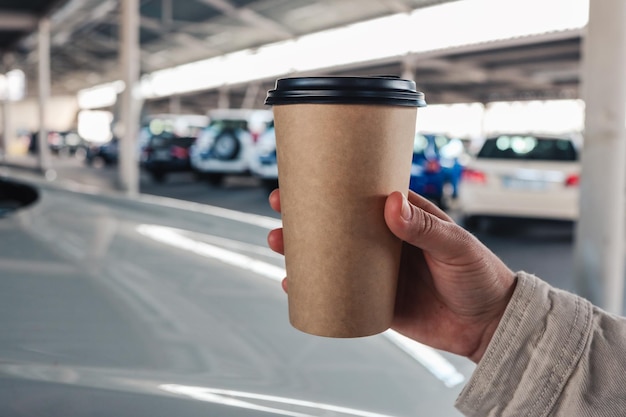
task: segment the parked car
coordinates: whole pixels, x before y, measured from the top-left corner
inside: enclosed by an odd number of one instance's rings
[[[146,143],[151,135],[158,135],[164,133],[169,133],[181,137],[197,137],[202,130],[208,126],[210,118],[206,115],[196,114],[182,114],[160,113],[149,115],[144,117],[141,124],[139,138],[139,144],[140,150]]]
[[[208,127],[201,132],[196,142],[191,149],[191,165],[198,178],[207,180],[213,185],[221,185],[226,176],[251,176],[251,162],[255,155],[254,145],[257,139],[265,130],[273,118],[273,113],[269,110],[235,109],[212,110],[209,114],[210,122]]]
[[[443,135],[438,135],[417,133],[415,137],[410,184],[410,189],[424,196],[433,200],[440,206],[444,207],[444,184],[451,184],[451,198],[457,198],[457,186],[461,176],[462,166],[461,157],[464,153],[463,146],[458,139],[452,139]],[[270,191],[278,187],[278,171],[276,155],[276,142],[274,125],[271,121],[266,132],[260,136],[255,147],[256,155],[251,166],[252,174],[261,179],[265,188]]]
[[[251,170],[252,174],[260,179],[265,189],[271,191],[278,187],[278,173],[275,130],[273,121],[269,123],[267,130],[259,137],[255,147],[255,156],[251,162]]]
[[[441,207],[444,207],[444,188],[445,178],[440,159],[440,155],[439,144],[443,144],[447,141],[447,137],[431,134],[426,134],[417,132],[414,138],[414,144],[409,188],[413,191],[431,200]]]
[[[169,173],[191,171],[189,150],[197,138],[188,136],[180,137],[170,132],[163,132],[157,135],[150,134],[142,148],[140,159],[141,167],[150,174],[151,178],[156,182],[162,183],[166,180]]]
[[[264,416],[298,416],[391,417],[418,416],[461,417],[452,405],[475,366],[468,360],[420,345],[392,331],[366,338],[334,339],[311,336],[293,329],[288,322],[287,301],[279,285],[284,275],[283,263],[263,243],[269,229],[277,226],[279,219],[206,209],[180,201],[174,207],[167,199],[130,197],[108,193],[82,193],[39,178],[10,175],[0,179],[0,207],[6,208],[0,219],[2,229],[0,275],[0,415],[4,417],[60,415],[66,417],[103,416],[129,417]]]
[[[49,131],[47,140],[49,149],[53,155],[72,156],[79,152],[81,158],[84,157],[84,152],[86,149],[87,144],[83,138],[74,130],[60,131]],[[30,132],[28,150],[32,154],[37,154],[39,145],[38,140],[39,131]]]
[[[92,144],[87,146],[84,160],[87,165],[99,167],[102,166],[112,166],[118,164],[119,154],[119,140],[117,137],[113,137],[112,139],[106,142]]]
[[[440,151],[440,163],[444,178],[444,194],[453,200],[458,198],[459,190],[459,185],[461,180],[464,167],[470,158],[465,145],[459,138],[437,136],[442,139],[442,145],[439,145]],[[449,186],[449,190],[445,189]]]
[[[468,228],[477,227],[482,217],[511,217],[551,219],[573,221],[578,218],[578,204],[580,167],[579,154],[580,138],[575,135],[551,135],[510,133],[495,135],[486,139],[478,153],[464,169],[459,196],[460,210],[465,224]]]

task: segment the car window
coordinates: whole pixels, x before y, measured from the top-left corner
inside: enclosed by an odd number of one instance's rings
[[[420,134],[419,133],[415,135],[413,153],[416,155],[421,155],[427,158],[438,158],[438,149],[437,136],[428,135]],[[438,140],[441,142],[441,139]]]
[[[530,135],[503,135],[487,139],[476,157],[480,158],[501,159],[537,160],[550,161],[574,161],[578,159],[578,153],[571,141],[567,139],[557,138],[549,138]]]
[[[151,137],[150,144],[153,147],[164,147],[169,145],[170,140],[172,136],[170,135],[164,134],[160,134],[162,135],[156,135]]]
[[[213,120],[209,125],[212,129],[220,131],[227,130],[235,130],[239,129],[248,130],[248,124],[246,120],[240,119],[231,119],[227,120],[221,119]]]
[[[426,150],[429,145],[429,143],[428,138],[424,135],[418,134],[415,136],[414,143],[414,147],[413,152],[417,154],[422,153]]]
[[[194,137],[178,137],[176,138],[172,138],[171,144],[176,146],[185,147],[189,147],[194,143],[195,139]]]

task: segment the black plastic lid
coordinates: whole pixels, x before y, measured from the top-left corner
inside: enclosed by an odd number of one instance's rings
[[[275,89],[268,91],[265,104],[272,105],[299,104],[303,103],[326,104],[377,104],[416,107],[422,107],[426,106],[424,94],[416,90],[416,85],[414,81],[402,79],[391,76],[350,77],[325,77],[298,77],[278,79],[275,84]]]

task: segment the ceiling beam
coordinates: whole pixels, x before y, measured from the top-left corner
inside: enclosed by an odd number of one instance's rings
[[[380,0],[383,4],[390,8],[393,11],[397,13],[410,13],[413,9],[408,5],[402,1],[400,0]]]
[[[37,29],[38,17],[34,14],[22,13],[6,11],[0,9],[0,30],[15,31],[31,31]]]
[[[272,32],[282,38],[288,39],[294,37],[294,34],[284,26],[273,20],[269,19],[247,7],[238,8],[228,1],[224,0],[197,0],[216,9],[228,16],[254,26],[256,28]]]

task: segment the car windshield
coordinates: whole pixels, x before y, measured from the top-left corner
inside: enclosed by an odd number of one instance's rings
[[[179,137],[177,138],[172,138],[172,142],[171,140],[172,145],[183,147],[187,147],[191,146],[194,142],[195,141],[195,137]]]
[[[211,129],[220,130],[218,131],[227,130],[234,130],[241,129],[246,130],[248,126],[247,120],[231,119],[227,120],[221,119],[211,121],[210,125],[209,125]]]
[[[493,159],[539,160],[542,161],[576,161],[578,158],[578,153],[571,140],[563,138],[552,138],[529,135],[501,135],[486,140],[477,156],[478,158]]]
[[[413,154],[423,156],[427,158],[435,158],[438,156],[440,147],[444,145],[448,140],[445,136],[437,135],[427,135],[419,133],[415,135],[413,151]]]
[[[164,132],[160,134],[152,136],[150,143],[151,143],[151,146],[155,147],[159,147],[168,146],[171,140],[175,137],[172,133],[168,132]]]

